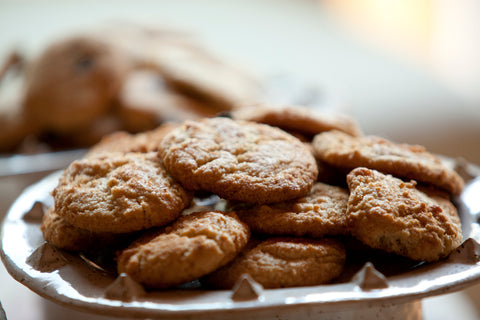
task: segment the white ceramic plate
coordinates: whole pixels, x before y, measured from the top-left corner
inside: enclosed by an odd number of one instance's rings
[[[162,319],[201,317],[215,319],[240,317],[255,318],[276,314],[297,314],[300,309],[306,317],[338,310],[350,310],[353,314],[360,308],[405,304],[426,297],[459,290],[480,281],[479,245],[480,239],[480,230],[477,218],[480,211],[480,178],[473,179],[467,185],[462,195],[455,199],[463,225],[464,245],[446,260],[430,264],[413,264],[404,259],[386,255],[380,259],[372,260],[374,266],[386,274],[387,288],[362,286],[358,279],[351,281],[352,277],[368,259],[355,261],[337,283],[319,286],[283,289],[257,290],[258,295],[248,296],[243,300],[232,299],[232,290],[207,290],[194,286],[161,291],[150,291],[131,300],[106,299],[105,293],[115,280],[117,275],[100,269],[78,255],[57,250],[45,243],[39,228],[42,210],[41,205],[52,205],[50,191],[55,187],[60,173],[56,172],[26,189],[13,204],[3,224],[1,242],[1,258],[12,277],[43,297],[68,307],[105,315],[128,317],[144,317]],[[396,269],[383,268],[384,261],[398,265]],[[37,259],[47,259],[46,267],[41,267]]]

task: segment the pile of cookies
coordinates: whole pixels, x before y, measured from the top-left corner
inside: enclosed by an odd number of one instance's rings
[[[193,119],[212,116],[220,112],[232,110],[237,103],[256,101],[264,95],[263,80],[252,72],[248,71],[208,48],[190,34],[176,30],[127,24],[94,28],[53,40],[37,55],[29,57],[24,53],[14,52],[0,63],[0,152],[25,152],[29,153],[88,147],[97,142],[106,134],[121,130],[135,133],[154,129],[164,121]]]
[[[460,218],[449,197],[461,193],[464,184],[462,178],[421,146],[399,144],[377,137],[363,135],[356,121],[346,116],[322,113],[300,106],[273,107],[257,105],[232,112],[230,117],[216,117],[165,124],[154,130],[136,135],[120,132],[107,136],[82,159],[75,161],[65,170],[53,192],[54,204],[45,214],[41,228],[46,241],[62,249],[87,252],[99,249],[115,251],[116,272],[126,274],[148,288],[170,288],[198,280],[207,288],[231,288],[243,274],[248,274],[265,288],[276,288],[317,285],[330,282],[342,275],[347,259],[344,238],[354,238],[367,246],[416,261],[434,262],[446,257],[462,243]]]

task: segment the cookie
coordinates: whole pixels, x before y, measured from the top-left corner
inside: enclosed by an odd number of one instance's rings
[[[337,235],[348,234],[346,219],[346,211],[349,194],[347,190],[342,188],[321,183],[315,183],[310,191],[309,195],[291,201],[275,203],[268,205],[260,205],[237,211],[238,215],[244,222],[248,224],[252,231],[261,234],[293,236],[301,236],[322,237],[326,235]]]
[[[430,196],[415,187],[415,182],[405,182],[390,175],[386,175],[374,170],[363,168],[357,168],[348,174],[347,180],[350,191],[350,195],[347,209],[348,223],[354,236],[364,243],[374,248],[397,254],[415,260],[435,261],[445,257],[461,244],[462,238],[460,221],[455,207],[448,199],[434,194]]]
[[[19,149],[27,137],[35,134],[37,130],[35,122],[29,122],[21,110],[21,106],[24,98],[23,88],[24,90],[24,76],[22,72],[23,63],[23,59],[18,52],[14,51],[5,57],[0,57],[0,150],[1,153],[24,151]]]
[[[72,128],[67,132],[56,132],[47,130],[38,133],[39,140],[45,142],[55,150],[60,150],[72,148],[88,148],[97,143],[106,135],[122,130],[122,125],[116,116],[111,115],[103,115],[105,116],[100,116],[94,119],[87,125],[76,129]]]
[[[168,84],[178,92],[205,102],[220,111],[232,110],[237,104],[258,101],[264,95],[263,80],[251,73],[235,65],[223,61],[204,48],[181,44],[170,43],[169,45],[162,45],[149,48],[152,55],[151,63],[154,70],[158,71]]]
[[[241,101],[255,101],[265,96],[264,81],[259,75],[239,66],[238,62],[232,62],[219,56],[203,44],[197,41],[196,36],[182,31],[167,29],[155,29],[142,26],[131,26],[116,26],[108,30],[96,33],[103,40],[109,41],[118,51],[123,52],[136,61],[139,69],[154,71],[162,77],[170,88],[181,94],[204,102],[220,111],[228,110]]]
[[[274,106],[268,105],[254,105],[237,108],[231,113],[233,119],[251,121],[262,123],[278,127],[288,132],[301,134],[311,139],[317,134],[321,132],[333,130],[338,130],[353,136],[361,136],[362,134],[359,124],[352,118],[343,114],[324,112],[301,106],[293,105]]]
[[[94,157],[102,153],[115,152],[127,153],[132,152],[146,153],[151,152],[158,151],[160,145],[165,135],[178,126],[178,124],[172,123],[165,123],[153,130],[147,131],[142,133],[132,134],[124,131],[120,131],[112,133],[103,137],[101,141],[89,149],[86,157]]]
[[[206,190],[217,194],[222,198],[250,203],[269,203],[289,200],[306,195],[316,179],[318,174],[316,162],[309,149],[303,145],[300,141],[282,130],[267,125],[243,121],[236,121],[226,118],[209,118],[196,121],[187,121],[164,138],[159,153],[164,162],[167,169],[185,188],[193,190]]]
[[[449,168],[436,156],[430,153],[423,147],[418,145],[398,144],[376,136],[354,137],[338,131],[331,131],[318,134],[313,141],[314,154],[319,159],[333,165],[349,171],[357,167],[367,167],[408,180],[412,179],[421,183],[430,184],[456,195],[460,194],[464,186],[464,181],[455,171]]]
[[[71,251],[79,251],[90,252],[105,248],[105,246],[112,246],[120,243],[126,240],[130,235],[125,234],[121,235],[113,233],[102,233],[92,232],[85,229],[78,228],[68,223],[60,216],[55,212],[55,208],[52,207],[47,209],[42,219],[41,230],[45,240],[56,247]]]
[[[192,281],[213,271],[229,262],[241,251],[248,241],[250,235],[248,227],[240,221],[234,212],[226,213],[215,211],[202,211],[183,216],[163,231],[159,231],[144,236],[120,253],[117,260],[118,272],[127,274],[140,283],[151,288],[167,288]]]
[[[334,239],[282,238],[272,238],[262,241],[251,241],[247,246],[232,262],[203,278],[202,283],[217,288],[228,289],[232,288],[239,278],[244,274],[248,274],[265,288],[277,288],[320,285],[330,282],[342,273],[345,262],[345,249],[342,243]]]
[[[127,131],[132,132],[138,132],[152,129],[166,121],[183,121],[189,119],[195,119],[215,116],[219,110],[208,103],[179,93],[168,86],[165,81],[159,73],[152,70],[138,70],[130,73],[125,80],[118,95],[118,107],[117,112]]]
[[[85,128],[93,121],[109,113],[115,96],[123,78],[131,66],[124,55],[113,49],[110,45],[88,36],[76,36],[54,42],[30,65],[27,71],[25,90],[24,111],[28,118],[44,129],[53,132],[65,134]]]
[[[108,153],[75,161],[65,170],[53,192],[54,200],[57,213],[72,225],[95,232],[102,232],[125,233],[168,224],[177,218],[183,209],[189,205],[191,196],[167,174],[155,152],[152,153]]]

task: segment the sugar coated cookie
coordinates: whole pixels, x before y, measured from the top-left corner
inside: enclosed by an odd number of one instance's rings
[[[348,234],[346,222],[346,211],[349,194],[347,190],[342,188],[321,183],[315,183],[310,191],[309,195],[291,201],[275,203],[268,205],[260,205],[247,208],[248,209],[238,210],[238,214],[242,221],[246,222],[254,232],[262,234],[293,236],[302,236],[321,237],[327,235],[335,235]]]
[[[236,121],[226,118],[210,118],[196,121],[187,121],[167,135],[163,141],[159,153],[168,171],[187,189],[211,191],[228,200],[235,200],[251,203],[269,203],[288,200],[306,195],[316,179],[318,174],[316,162],[309,149],[303,145],[300,141],[282,130],[262,124],[243,121]]]
[[[59,248],[72,251],[78,251],[91,252],[103,249],[107,246],[114,246],[122,243],[130,238],[131,234],[122,234],[98,232],[94,232],[84,229],[82,229],[67,223],[63,218],[56,213],[54,207],[51,207],[46,210],[42,220],[41,229],[44,239],[51,244]]]
[[[338,131],[331,131],[318,134],[314,139],[313,143],[314,153],[316,157],[332,165],[350,170],[359,167],[366,167],[409,180],[412,179],[422,183],[430,184],[456,195],[460,193],[464,186],[464,181],[455,171],[447,167],[439,158],[425,150],[425,148],[419,145],[397,144],[379,137],[372,136],[358,137],[354,137]]]
[[[182,217],[163,231],[145,235],[118,255],[118,272],[128,274],[137,281],[148,287],[159,288],[166,288],[192,281],[213,271],[229,262],[241,251],[248,241],[250,234],[248,227],[240,221],[234,212],[226,213],[214,211],[205,211],[190,214]]]
[[[81,228],[96,232],[110,232],[119,233],[130,232],[170,223],[179,216],[184,208],[189,205],[191,197],[183,188],[170,177],[161,164],[154,151],[153,153],[107,153],[95,158],[87,158],[75,161],[66,169],[53,193],[57,213],[69,223]]]
[[[293,132],[301,134],[311,138],[315,135],[321,132],[333,130],[338,130],[353,136],[361,136],[362,134],[360,127],[354,119],[346,115],[342,114],[325,112],[302,106],[290,105],[275,106],[269,105],[252,105],[238,108],[232,112],[232,118],[238,120],[244,120],[262,123],[278,127],[288,132]]]
[[[263,241],[251,241],[244,250],[230,263],[202,279],[205,284],[218,288],[230,289],[243,274],[248,274],[265,288],[275,288],[317,285],[327,283],[339,276],[343,270],[345,262],[345,250],[343,244],[335,239],[281,238],[271,238]]]
[[[435,261],[447,256],[453,250],[461,244],[462,238],[460,221],[455,207],[448,199],[435,195],[430,196],[416,188],[414,182],[405,182],[397,178],[366,168],[357,168],[348,174],[347,180],[350,191],[350,196],[347,209],[348,219],[352,234],[366,244],[372,247],[401,255],[416,260]]]

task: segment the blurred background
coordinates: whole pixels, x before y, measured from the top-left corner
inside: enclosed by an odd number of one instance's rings
[[[223,59],[250,72],[260,79],[284,79],[274,87],[277,102],[290,99],[296,102],[304,101],[348,113],[356,119],[366,134],[375,134],[395,141],[423,145],[430,151],[480,165],[480,0],[392,0],[388,1],[374,0],[270,0],[124,1],[56,1],[0,0],[0,64],[14,50],[21,52],[27,61],[35,59],[53,40],[105,24],[141,23],[149,26],[184,31],[192,35],[195,40]],[[0,300],[9,319],[64,319],[65,314],[82,319],[83,315],[52,304],[35,295],[9,277],[4,268],[0,266]],[[424,300],[425,319],[447,319],[453,308],[466,319],[478,319],[480,287],[476,286],[461,292]],[[0,160],[5,175],[0,178],[0,218],[23,188],[47,174],[52,169],[47,165],[32,173],[22,171],[14,175],[7,174],[13,159],[9,156]],[[28,308],[19,308],[19,303],[32,306]]]

